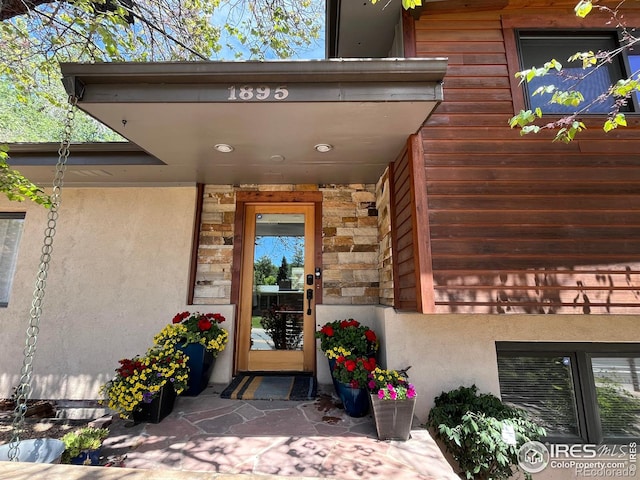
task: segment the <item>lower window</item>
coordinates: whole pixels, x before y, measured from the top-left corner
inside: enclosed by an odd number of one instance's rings
[[[547,440],[560,442],[613,443],[640,439],[640,344],[564,343],[531,343],[497,342],[498,369],[502,401],[527,410],[536,422],[547,430]]]
[[[0,307],[7,307],[16,264],[18,246],[22,230],[25,214],[23,213],[6,213],[0,212]]]

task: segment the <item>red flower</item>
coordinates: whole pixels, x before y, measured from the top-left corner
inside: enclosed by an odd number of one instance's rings
[[[353,372],[356,368],[356,362],[352,360],[348,360],[345,362],[345,366],[346,368],[349,372]]]
[[[186,311],[185,312],[179,313],[175,315],[172,321],[174,324],[182,322],[185,319],[190,315],[190,312]]]
[[[198,327],[201,331],[205,331],[210,330],[212,326],[212,322],[209,319],[205,318],[201,318],[198,322]]]
[[[215,313],[214,315],[213,313],[213,318],[217,323],[221,323],[225,321],[226,320],[224,316],[223,316],[219,313]]]
[[[375,358],[368,358],[370,359],[364,361],[363,363],[364,367],[367,371],[372,372],[376,367],[376,362]]]
[[[321,328],[321,332],[326,335],[330,337],[331,337],[334,335],[334,331],[332,327],[327,325],[326,325]]]
[[[369,330],[365,331],[365,336],[369,342],[375,342],[377,339],[375,332],[372,330]]]
[[[356,327],[357,327],[361,324],[359,322],[353,319],[345,320],[347,319],[343,320],[340,323],[341,328]]]
[[[341,355],[336,358],[336,363],[340,364],[345,362],[345,357]]]

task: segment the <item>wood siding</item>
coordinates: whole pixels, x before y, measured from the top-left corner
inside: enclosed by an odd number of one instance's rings
[[[591,26],[576,19],[571,10],[575,2],[523,1],[463,2],[459,1],[428,3],[415,25],[416,54],[423,57],[448,56],[449,66],[444,85],[444,100],[422,129],[425,181],[422,192],[428,202],[421,219],[430,226],[429,242],[437,313],[640,313],[640,129],[637,115],[629,115],[629,127],[604,134],[601,128],[603,117],[587,120],[588,129],[570,144],[552,143],[550,134],[522,137],[506,124],[522,101],[521,92],[509,79],[514,70],[513,27],[531,28],[540,25],[580,28]],[[626,18],[639,18],[633,11]]]
[[[430,239],[428,222],[420,221],[421,216],[426,215],[427,200],[425,195],[420,195],[420,189],[424,188],[425,180],[421,159],[423,155],[420,134],[409,137],[406,149],[390,167],[389,172],[392,188],[390,197],[391,209],[392,246],[394,259],[394,305],[396,309],[430,313],[435,311],[429,242],[424,242],[419,239]]]

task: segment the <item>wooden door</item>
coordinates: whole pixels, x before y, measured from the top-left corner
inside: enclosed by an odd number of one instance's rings
[[[242,253],[241,284],[239,307],[239,323],[237,349],[238,371],[282,371],[313,372],[315,348],[314,247],[315,217],[314,204],[284,203],[249,204],[245,205],[245,220]]]

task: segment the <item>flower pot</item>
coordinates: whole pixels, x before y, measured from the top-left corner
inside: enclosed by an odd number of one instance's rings
[[[352,417],[361,417],[366,415],[369,410],[369,394],[367,388],[354,388],[347,384],[337,381],[337,386],[338,394],[343,404],[346,413]]]
[[[176,394],[172,385],[165,384],[160,390],[159,395],[157,396],[149,403],[140,402],[134,409],[132,413],[132,417],[135,423],[158,423],[172,412],[176,398]]]
[[[187,389],[181,394],[187,396],[197,396],[207,387],[216,359],[211,352],[207,351],[205,347],[199,343],[190,343],[184,346],[176,347],[189,357],[186,363],[189,368],[189,377],[187,383]]]
[[[405,441],[409,438],[414,414],[416,398],[397,400],[381,400],[376,394],[370,394],[371,403],[377,431],[378,438],[382,440],[400,440]]]
[[[86,450],[82,452],[76,456],[70,459],[70,463],[74,465],[90,465],[95,466],[100,464],[100,455],[101,449],[96,449],[92,450]]]
[[[339,393],[338,382],[333,375],[333,371],[336,363],[336,359],[334,358],[327,358],[329,366],[329,369],[333,384],[336,393],[339,397]]]
[[[338,386],[338,382],[333,375],[333,371],[335,367],[336,363],[336,358],[332,358],[326,357],[328,361],[329,366],[329,370],[332,380],[335,391],[338,396],[340,395]],[[370,359],[372,359],[370,358],[376,359],[376,352],[370,352],[365,355]]]
[[[58,464],[65,449],[65,444],[61,440],[49,438],[43,438],[41,439],[30,439],[20,440],[18,444],[18,449],[16,453],[16,461],[21,462]],[[12,455],[10,442],[0,446],[0,460],[1,462],[14,460],[10,457]]]

